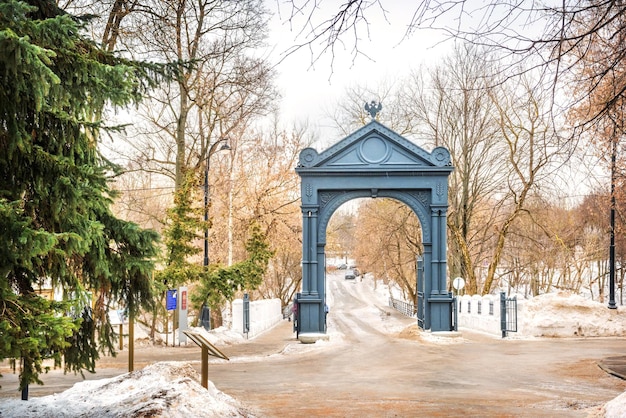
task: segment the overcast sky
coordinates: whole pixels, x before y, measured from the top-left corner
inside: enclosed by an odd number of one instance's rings
[[[329,51],[312,64],[313,56],[321,52],[322,46],[318,43],[313,45],[313,51],[304,48],[286,57],[282,54],[293,45],[303,41],[305,35],[298,33],[306,22],[304,15],[297,18],[291,24],[287,21],[291,12],[281,0],[279,9],[275,0],[269,0],[272,11],[277,12],[272,22],[269,43],[274,46],[273,61],[284,58],[277,67],[279,75],[278,84],[283,96],[281,104],[281,114],[284,121],[308,121],[313,130],[323,129],[324,111],[339,101],[347,87],[361,85],[374,87],[384,80],[394,80],[407,74],[421,63],[431,64],[449,49],[449,43],[444,45],[437,44],[442,39],[431,31],[420,31],[409,38],[405,38],[406,28],[415,9],[414,5],[402,0],[387,0],[383,2],[387,10],[386,17],[378,6],[368,10],[369,34],[363,30],[359,35],[358,48],[364,54],[354,55],[354,37],[351,32],[345,35],[344,44],[336,43],[334,61]],[[336,13],[338,1],[322,1],[322,7],[314,15],[318,23]],[[364,103],[375,98],[363,98]]]

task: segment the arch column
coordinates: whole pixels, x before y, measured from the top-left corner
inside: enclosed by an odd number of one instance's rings
[[[302,270],[303,274],[302,281],[302,296],[317,296],[319,293],[319,284],[317,279],[318,265],[318,258],[316,250],[318,243],[318,206],[302,206],[303,222],[303,245]]]
[[[298,299],[299,309],[299,334],[315,334],[324,332],[324,313],[322,296],[324,275],[324,245],[319,243],[318,223],[319,207],[316,205],[302,205],[303,224],[302,291]]]
[[[432,297],[432,277],[433,273],[432,264],[432,243],[423,242],[423,256],[424,274],[423,278],[424,282],[424,286],[423,290],[426,301],[425,307],[423,312],[424,316],[423,320],[424,322],[424,329],[430,329],[431,325],[430,304],[430,300]]]
[[[430,280],[426,280],[431,286],[428,298],[430,316],[428,326],[425,321],[425,327],[430,327],[431,331],[449,331],[451,327],[452,317],[452,312],[451,305],[453,302],[452,294],[447,291],[446,281],[447,261],[447,250],[446,235],[447,223],[446,218],[447,205],[431,205],[432,257],[430,264],[431,268]]]

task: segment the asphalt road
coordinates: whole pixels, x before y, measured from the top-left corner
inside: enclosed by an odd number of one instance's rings
[[[273,417],[411,417],[420,416],[515,417],[598,416],[602,405],[625,391],[626,381],[602,371],[597,363],[604,358],[626,354],[626,338],[534,339],[503,339],[465,331],[445,338],[426,337],[409,328],[415,320],[403,317],[382,306],[373,307],[374,295],[368,283],[344,280],[342,274],[328,276],[330,314],[328,327],[329,341],[307,345],[297,342],[291,330],[291,323],[286,321],[261,336],[242,344],[219,347],[232,361],[211,360],[208,378],[221,390],[246,404],[260,416]],[[200,349],[190,346],[177,348],[141,348],[135,352],[135,370],[151,362],[163,360],[189,360],[200,371]],[[44,376],[45,387],[31,386],[31,397],[62,391],[81,378],[54,371]],[[97,374],[88,378],[99,378],[117,375],[127,371],[127,352],[122,352],[116,359],[107,358],[99,362]],[[15,376],[3,370],[1,396],[18,396]]]

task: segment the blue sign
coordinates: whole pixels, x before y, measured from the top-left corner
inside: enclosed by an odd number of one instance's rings
[[[176,288],[171,290],[167,290],[166,303],[166,308],[168,311],[171,310],[175,310],[177,307],[177,292]]]

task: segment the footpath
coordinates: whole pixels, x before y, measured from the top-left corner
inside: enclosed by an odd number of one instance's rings
[[[262,334],[250,339],[244,339],[235,343],[215,344],[218,349],[230,359],[238,357],[267,356],[281,352],[289,344],[297,343],[296,335],[292,330],[292,322],[284,320]],[[135,369],[139,369],[158,361],[200,361],[201,352],[199,347],[191,341],[175,346],[151,346],[135,347],[134,358]],[[102,357],[97,363],[97,369],[108,368],[127,368],[129,352],[127,346],[123,350],[118,352],[117,357]]]

